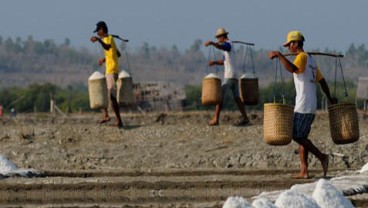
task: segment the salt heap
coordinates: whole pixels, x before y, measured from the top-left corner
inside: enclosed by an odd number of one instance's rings
[[[9,160],[3,155],[0,154],[0,178],[4,178],[14,176],[32,177],[37,176],[42,174],[40,172],[33,169],[19,169],[14,163]]]
[[[350,201],[344,196],[342,192],[332,185],[332,183],[326,180],[322,179],[318,181],[312,196],[321,208],[354,208],[354,207]]]
[[[255,74],[256,73],[244,73],[241,77],[241,79],[246,79],[244,78],[252,79],[257,78]]]
[[[0,172],[1,174],[8,173],[12,171],[14,171],[18,169],[14,163],[13,163],[4,156],[2,155],[0,155]]]
[[[275,203],[276,206],[279,207],[284,207],[303,208],[319,208],[319,206],[315,200],[311,197],[303,193],[296,191],[292,190],[288,190],[280,194]]]
[[[131,77],[131,76],[127,71],[123,70],[119,73],[118,78],[124,78]]]
[[[105,78],[105,76],[100,72],[99,71],[95,71],[89,78],[88,80],[96,80]]]
[[[214,73],[212,73],[208,74],[205,78],[215,78],[219,79],[219,76],[218,75]]]
[[[364,165],[359,172],[360,173],[362,173],[368,171],[368,163]]]
[[[252,206],[242,197],[228,197],[223,206],[223,208],[252,208]]]
[[[252,206],[255,208],[277,208],[269,199],[265,198],[258,198],[252,202]]]

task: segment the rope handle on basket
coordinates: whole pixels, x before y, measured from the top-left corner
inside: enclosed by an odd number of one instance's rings
[[[246,62],[246,58],[248,53],[248,49],[250,52],[251,65],[253,72],[254,76],[256,74],[255,72],[255,68],[253,60],[252,46],[256,46],[254,45],[256,44],[242,41],[238,41],[236,40],[231,42],[233,43],[246,45],[246,49],[244,53],[243,68],[243,73],[247,72],[246,71],[245,68]]]
[[[215,59],[215,50],[213,46],[211,44],[209,49],[207,62],[205,70],[206,75],[208,75],[210,67],[208,64],[212,57],[213,55],[213,59]],[[217,75],[219,74],[217,65],[214,65],[215,71]],[[212,51],[212,56],[211,57],[211,53]]]
[[[276,103],[276,94],[277,82],[277,78],[278,70],[280,70],[280,74],[281,84],[280,86],[281,90],[282,104],[286,104],[286,100],[284,90],[284,81],[282,73],[281,63],[279,59],[279,58],[276,59],[275,70],[275,76],[273,92],[273,102]]]
[[[254,64],[253,59],[252,49],[250,45],[248,45],[247,44],[246,49],[244,53],[243,68],[243,74],[246,73],[246,58],[249,50],[250,56],[250,58],[252,70],[254,75],[256,74],[255,72],[255,68]]]
[[[336,97],[337,81],[337,74],[338,62],[339,64],[339,65],[342,76],[344,87],[345,93],[345,97],[348,97],[348,93],[346,84],[344,75],[341,62],[340,57],[336,57],[335,62],[335,72],[334,89],[334,97]]]

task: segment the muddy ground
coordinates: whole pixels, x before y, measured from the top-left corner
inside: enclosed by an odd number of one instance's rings
[[[241,195],[248,199],[265,191],[285,189],[296,183],[312,182],[322,177],[321,165],[315,157],[310,156],[310,168],[315,178],[304,180],[290,180],[290,175],[299,168],[298,145],[293,142],[286,146],[270,146],[263,141],[263,112],[249,112],[252,125],[245,127],[232,126],[239,118],[239,112],[225,112],[221,115],[220,126],[210,127],[206,125],[213,112],[182,112],[162,114],[157,113],[135,114],[123,114],[124,129],[113,128],[109,124],[97,125],[100,113],[74,114],[66,116],[36,113],[19,115],[15,118],[4,117],[0,123],[0,152],[20,168],[32,168],[44,172],[44,178],[8,178],[0,181],[0,204],[11,206],[39,206],[43,204],[71,207],[97,206],[170,207],[220,207],[228,195]],[[329,178],[357,170],[368,162],[368,122],[364,112],[359,112],[360,140],[352,144],[336,145],[331,139],[327,112],[318,112],[309,137],[320,150],[330,154]],[[366,196],[355,197],[356,206],[365,202]]]

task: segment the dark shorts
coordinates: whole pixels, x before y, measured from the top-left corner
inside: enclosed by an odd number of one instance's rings
[[[310,132],[312,123],[313,123],[315,116],[315,114],[306,114],[296,113],[295,111],[294,116],[293,137],[293,138],[297,140],[300,139],[306,139],[308,136]]]
[[[231,91],[234,97],[239,97],[239,86],[238,79],[224,79],[224,80],[222,84],[222,90],[223,98],[224,96],[228,91],[228,90],[232,90]]]

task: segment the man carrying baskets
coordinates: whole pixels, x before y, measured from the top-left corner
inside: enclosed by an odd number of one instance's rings
[[[329,88],[326,81],[319,70],[312,56],[304,52],[303,47],[304,41],[304,37],[300,31],[290,31],[287,36],[287,42],[283,45],[288,48],[291,53],[296,54],[296,57],[293,63],[286,59],[284,55],[278,51],[273,51],[269,52],[269,58],[272,59],[276,57],[279,58],[285,69],[292,73],[294,78],[294,83],[296,90],[296,96],[294,112],[293,140],[299,144],[299,153],[301,164],[300,170],[298,174],[292,177],[296,179],[302,179],[309,178],[308,171],[308,152],[310,152],[316,156],[320,161],[322,165],[324,177],[326,177],[328,166],[328,155],[321,152],[308,138],[311,128],[311,126],[314,120],[317,106],[317,88],[316,83],[319,82],[323,91],[331,104],[336,104],[336,99],[331,97]]]
[[[122,120],[120,114],[119,107],[116,96],[117,96],[116,82],[118,78],[119,68],[118,57],[122,56],[121,55],[115,44],[114,38],[110,35],[108,35],[108,29],[106,23],[101,21],[96,24],[96,29],[93,31],[96,32],[99,37],[93,35],[90,40],[94,43],[94,42],[98,41],[104,49],[105,57],[98,60],[98,64],[101,65],[105,62],[106,68],[105,72],[108,94],[108,98],[114,111],[116,118],[115,126],[122,129],[123,125]],[[103,113],[103,117],[100,121],[100,124],[110,121],[110,118],[106,107],[102,109]]]
[[[242,119],[236,124],[239,126],[243,126],[249,124],[249,120],[242,102],[240,98],[239,89],[239,85],[237,77],[237,71],[234,65],[234,59],[235,54],[233,50],[232,45],[228,37],[228,32],[223,28],[219,28],[216,33],[215,37],[217,38],[218,42],[207,41],[205,44],[206,47],[212,45],[218,49],[222,50],[224,54],[223,60],[209,60],[209,66],[218,65],[224,65],[224,79],[222,85],[222,99],[229,89],[231,90],[237,105],[242,115]],[[219,118],[223,105],[223,100],[221,100],[220,104],[216,105],[216,108],[214,116],[208,124],[211,126],[218,125],[219,123]]]

